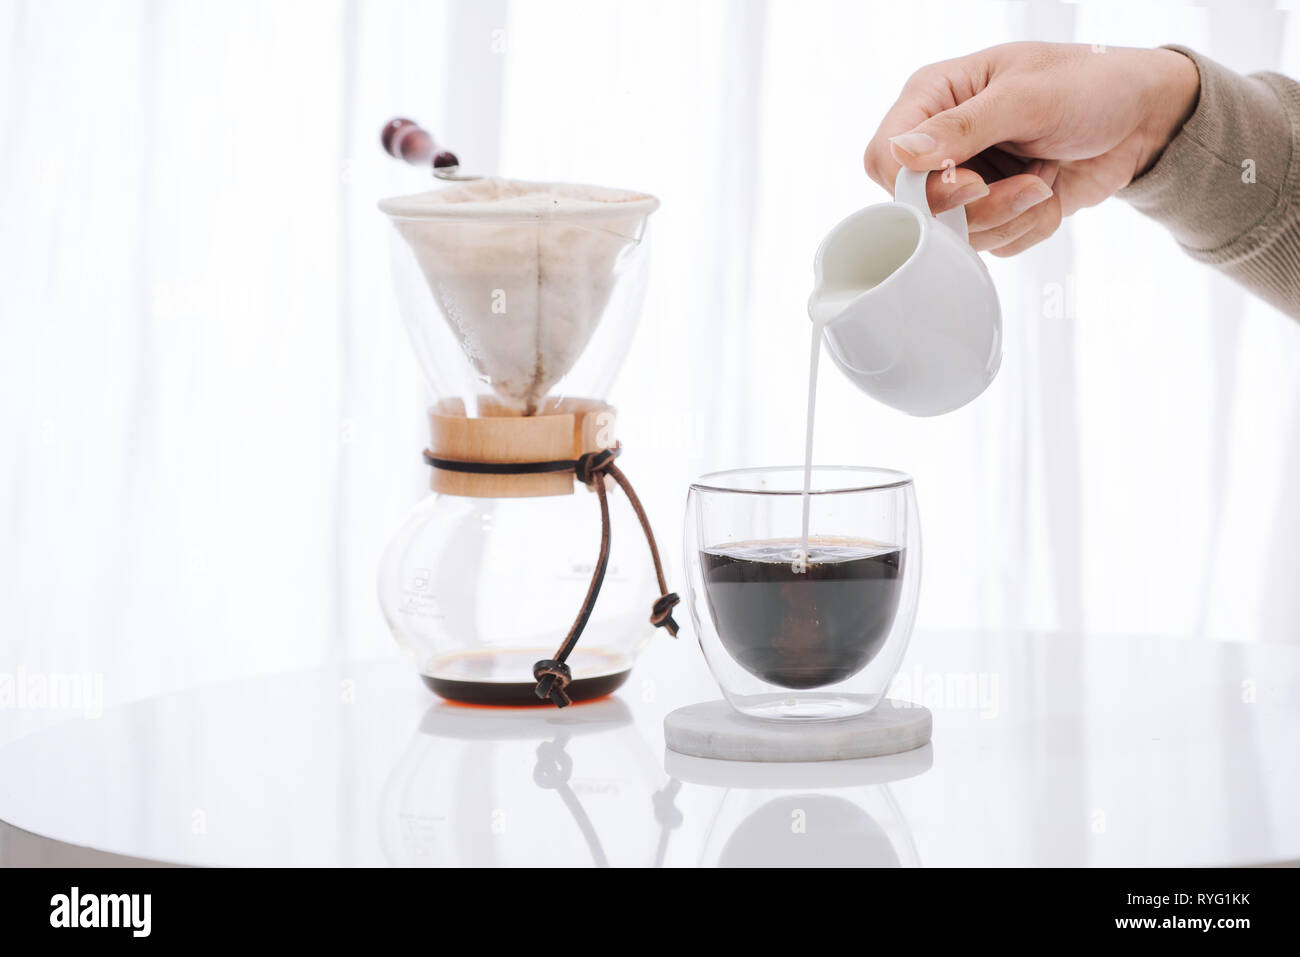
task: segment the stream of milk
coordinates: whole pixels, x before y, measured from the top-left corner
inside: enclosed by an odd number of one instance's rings
[[[816,396],[819,361],[825,324],[830,316],[823,313],[814,317],[812,324],[806,416],[805,449],[802,500],[802,527],[799,550],[795,553],[792,563],[792,572],[801,573],[808,571],[812,463]]]

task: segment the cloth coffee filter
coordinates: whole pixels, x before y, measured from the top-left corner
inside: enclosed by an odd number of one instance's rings
[[[543,398],[579,359],[601,319],[618,277],[623,252],[641,241],[647,217],[658,207],[658,199],[647,194],[595,186],[488,178],[444,189],[384,200],[380,205],[412,250],[442,314],[475,370],[489,381],[497,397],[511,409],[527,416],[537,412]]]

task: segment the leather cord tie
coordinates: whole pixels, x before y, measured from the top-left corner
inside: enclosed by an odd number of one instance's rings
[[[565,689],[571,680],[571,673],[564,663],[575,647],[590,617],[605,576],[610,551],[611,529],[605,477],[613,478],[623,491],[638,518],[650,549],[661,594],[653,605],[650,621],[657,627],[664,627],[675,638],[679,629],[670,611],[680,600],[679,596],[669,591],[654,535],[649,520],[639,499],[626,477],[614,463],[619,448],[583,454],[575,463],[574,471],[577,479],[597,493],[601,511],[601,540],[598,558],[587,594],[572,627],[552,659],[539,662],[533,667],[538,683],[535,693],[542,700],[549,699],[559,707],[565,707],[572,702]]]
[[[548,659],[535,663],[533,670],[533,678],[539,682],[535,692],[540,699],[545,700],[549,698],[559,707],[567,707],[571,702],[566,690],[572,679],[571,671],[567,665],[560,661]]]
[[[623,491],[637,516],[651,553],[660,594],[653,604],[649,620],[656,627],[664,628],[675,639],[679,627],[671,612],[681,598],[668,588],[654,534],[642,504],[624,473],[615,464],[621,445],[582,455],[577,460],[533,463],[482,463],[443,459],[424,451],[425,461],[434,467],[451,471],[488,472],[495,474],[525,474],[573,470],[577,479],[597,494],[601,512],[601,539],[598,557],[586,596],[574,622],[553,658],[535,662],[533,676],[538,683],[534,692],[540,700],[549,700],[561,709],[573,702],[566,690],[572,681],[572,673],[566,662],[586,627],[604,580],[610,551],[611,529],[605,477],[613,479]]]
[[[653,606],[650,621],[656,627],[665,627],[674,638],[677,634],[678,626],[671,614],[671,609],[680,602],[680,597],[675,593],[666,593],[656,600]]]

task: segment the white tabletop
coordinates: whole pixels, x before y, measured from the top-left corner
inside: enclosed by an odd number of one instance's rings
[[[67,845],[164,862],[221,865],[668,865],[845,863],[891,865],[1169,865],[1246,864],[1300,860],[1300,648],[1169,639],[941,633],[916,635],[892,696],[919,700],[934,712],[933,744],[905,755],[831,764],[764,766],[679,758],[663,748],[662,717],[676,706],[718,696],[694,643],[659,637],[615,697],[562,711],[478,709],[447,705],[427,692],[402,659],[253,679],[138,702],[27,735],[0,748],[0,822]]]

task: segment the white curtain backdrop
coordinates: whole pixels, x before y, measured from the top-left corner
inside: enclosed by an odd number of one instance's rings
[[[854,208],[885,198],[861,170],[862,148],[909,73],[922,64],[1013,39],[1073,40],[1119,46],[1182,42],[1239,69],[1300,73],[1300,16],[1290,3],[991,3],[597,0],[103,3],[0,0],[0,670],[103,671],[108,699],[391,650],[373,582],[383,545],[424,490],[425,393],[396,311],[380,196],[424,188],[425,176],[382,155],[376,134],[390,115],[415,116],[477,171],[618,185],[658,194],[649,292],[637,338],[615,390],[627,471],[643,494],[676,571],[686,483],[710,468],[797,462],[801,451],[811,256],[823,232]],[[1012,261],[989,260],[1004,306],[1006,353],[1001,375],[979,402],[941,419],[915,420],[872,403],[826,366],[815,442],[818,461],[893,466],[916,476],[926,540],[920,627],[1207,636],[1243,641],[1300,642],[1300,326],[1179,253],[1162,229],[1114,201],[1071,219],[1050,242]]]

